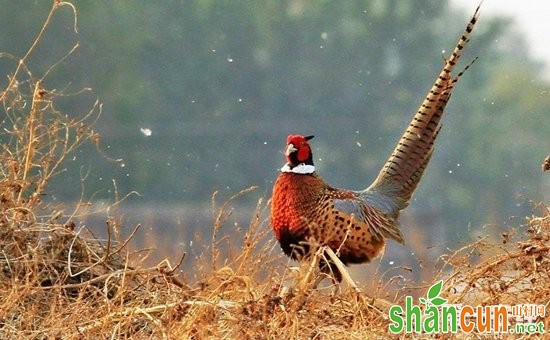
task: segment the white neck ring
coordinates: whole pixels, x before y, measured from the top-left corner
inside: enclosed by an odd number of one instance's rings
[[[281,168],[281,172],[295,173],[298,174],[311,174],[315,172],[315,166],[311,165],[307,165],[303,163],[291,168],[288,163]]]

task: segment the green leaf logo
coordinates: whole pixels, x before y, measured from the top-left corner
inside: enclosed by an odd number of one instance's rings
[[[428,300],[431,300],[437,297],[440,293],[442,289],[442,280],[441,280],[435,284],[428,290],[428,295],[427,293]]]
[[[432,304],[436,306],[439,306],[447,302],[447,299],[441,298],[442,297],[437,297],[432,300],[431,301]]]
[[[442,286],[442,280],[441,280],[429,288],[426,299],[422,298],[418,298],[421,303],[426,305],[426,309],[428,309],[431,305],[438,306],[439,306],[447,302],[447,299],[446,299],[439,297],[440,292],[441,294]]]

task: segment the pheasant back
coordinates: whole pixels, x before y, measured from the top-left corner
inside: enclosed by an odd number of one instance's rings
[[[391,216],[387,216],[381,211],[365,203],[357,192],[329,187],[317,174],[306,175],[289,173],[283,173],[277,180],[272,199],[281,203],[276,205],[277,209],[272,209],[271,221],[276,236],[279,241],[284,252],[295,259],[299,259],[309,254],[312,246],[327,245],[336,252],[343,263],[362,263],[376,257],[384,247],[385,242],[383,237],[379,237],[381,228],[395,228],[395,221]],[[350,208],[357,210],[353,213]]]

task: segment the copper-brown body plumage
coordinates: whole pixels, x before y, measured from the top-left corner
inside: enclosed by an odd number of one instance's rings
[[[287,161],[274,185],[272,198],[271,223],[276,237],[287,255],[299,259],[310,254],[312,245],[324,245],[330,247],[344,264],[367,262],[379,255],[384,248],[386,237],[404,244],[404,239],[399,227],[399,212],[407,206],[433,153],[434,143],[440,128],[440,121],[454,86],[464,71],[460,72],[455,78],[451,74],[469,38],[471,32],[477,20],[478,8],[434,83],[397,145],[375,180],[368,188],[361,191],[354,191],[334,188],[325,183],[315,171],[311,149],[308,142],[314,136],[288,135],[285,153]],[[335,278],[340,279],[338,271]]]
[[[303,241],[302,248],[309,248],[307,239],[311,237],[320,244],[328,245],[334,250],[339,250],[339,256],[343,263],[364,263],[377,256],[382,249],[385,243],[383,238],[375,239],[370,225],[391,224],[391,218],[387,218],[379,211],[364,203],[359,195],[353,191],[331,188],[316,174],[307,175],[290,173],[282,173],[278,178],[274,188],[272,201],[281,202],[277,209],[272,210],[271,224],[284,227],[275,229],[276,238],[280,240],[286,254],[292,256],[292,247]],[[363,208],[370,218],[368,222],[338,209],[336,201],[343,200],[354,201]],[[296,255],[303,255],[308,249],[298,250]]]

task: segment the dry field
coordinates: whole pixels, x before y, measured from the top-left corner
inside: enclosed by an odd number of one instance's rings
[[[212,227],[212,239],[203,241],[205,246],[192,269],[197,280],[189,281],[179,269],[180,261],[164,261],[152,266],[144,255],[138,262],[136,254],[146,251],[132,249],[132,233],[127,239],[120,236],[121,219],[115,208],[125,201],[115,193],[115,203],[105,211],[107,240],[99,240],[79,222],[92,203],[82,199],[75,208],[42,201],[53,176],[62,176],[62,162],[84,143],[95,144],[101,152],[100,136],[94,131],[94,123],[101,113],[101,106],[97,103],[77,118],[59,111],[55,101],[65,93],[44,87],[44,81],[56,65],[39,77],[25,66],[41,38],[43,30],[22,60],[3,52],[0,57],[13,59],[15,66],[7,87],[0,92],[0,99],[4,111],[2,120],[0,182],[0,338],[180,338],[283,339],[287,338],[338,339],[354,339],[400,337],[389,333],[388,307],[393,304],[403,305],[404,291],[391,292],[382,284],[375,290],[343,284],[339,292],[333,293],[333,287],[312,288],[308,262],[297,269],[281,266],[280,252],[273,252],[274,242],[266,222],[267,202],[260,201],[241,240],[228,240],[220,235],[232,203],[231,199],[215,211],[217,218]],[[484,238],[440,257],[437,274],[422,287],[415,287],[424,295],[431,284],[443,279],[442,295],[452,303],[483,305],[530,303],[550,307],[550,208],[541,203],[524,223],[506,233],[497,242]],[[227,253],[224,248],[227,242],[240,245]],[[550,317],[541,320],[547,331],[550,327]],[[51,16],[63,3],[55,2]],[[51,15],[44,24],[47,29]]]

